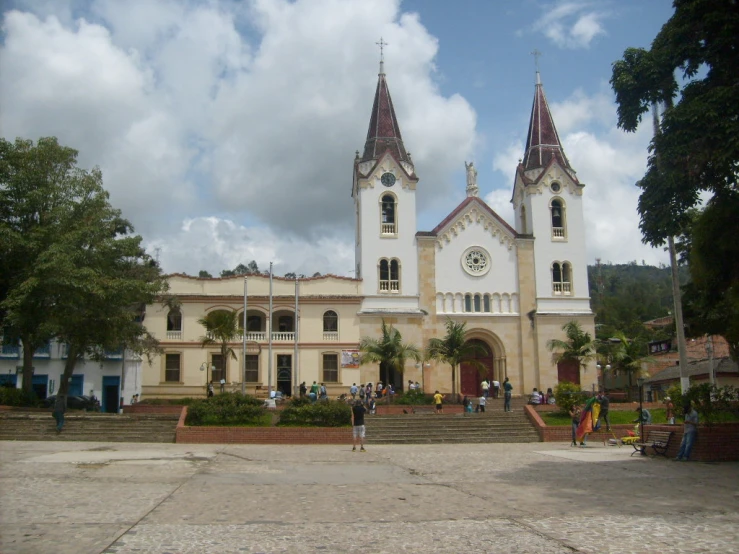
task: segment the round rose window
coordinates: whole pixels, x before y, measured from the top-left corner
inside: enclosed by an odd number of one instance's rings
[[[462,258],[462,265],[466,272],[472,275],[478,276],[486,274],[490,268],[490,259],[488,253],[480,247],[473,247],[466,250]]]

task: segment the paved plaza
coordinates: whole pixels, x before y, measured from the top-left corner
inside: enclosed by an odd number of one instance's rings
[[[554,554],[572,552],[739,552],[739,464],[680,463],[658,458],[630,457],[632,448],[603,446],[601,442],[583,450],[551,443],[503,444],[372,446],[367,453],[352,453],[349,446],[273,446],[29,442],[0,442],[0,551],[4,553],[55,554],[345,552],[510,552]]]

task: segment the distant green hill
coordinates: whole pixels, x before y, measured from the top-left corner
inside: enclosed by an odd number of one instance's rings
[[[626,264],[601,264],[588,266],[589,289],[592,309],[596,315],[599,336],[611,334],[613,330],[621,330],[631,337],[645,334],[642,322],[668,315],[673,312],[673,304],[671,284],[671,272],[669,267],[656,267],[633,262]],[[680,268],[679,272],[682,284],[688,279],[687,268]]]

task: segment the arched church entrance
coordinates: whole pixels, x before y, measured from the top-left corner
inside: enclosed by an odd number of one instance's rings
[[[477,346],[476,351],[473,355],[462,362],[460,368],[460,393],[463,395],[477,397],[482,395],[481,381],[486,378],[491,382],[494,378],[494,366],[495,360],[492,349],[487,343],[479,339],[473,339],[466,342]],[[477,364],[470,363],[473,359]],[[477,363],[482,365],[484,369],[478,366]]]
[[[380,381],[386,386],[391,383],[395,392],[400,394],[403,390],[403,375],[390,365],[383,362],[380,365]]]

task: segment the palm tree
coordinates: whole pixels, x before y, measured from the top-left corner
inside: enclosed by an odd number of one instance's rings
[[[472,357],[481,351],[480,345],[468,342],[466,338],[466,323],[455,322],[448,317],[445,324],[447,332],[443,339],[435,338],[430,339],[428,345],[426,352],[427,358],[436,360],[450,365],[452,370],[452,396],[455,401],[457,397],[456,384],[456,368],[464,361],[473,365],[480,371],[485,371],[487,368]]]
[[[588,362],[592,361],[596,355],[596,343],[588,332],[583,331],[579,323],[575,321],[570,321],[562,327],[568,340],[552,339],[547,342],[547,347],[552,353],[552,363],[556,365],[562,362],[566,362],[577,361],[579,369],[585,369]]]
[[[633,383],[632,382],[632,377],[634,373],[640,374],[642,363],[654,361],[653,359],[647,356],[645,352],[646,348],[644,342],[627,338],[623,332],[619,331],[614,334],[614,338],[619,340],[615,347],[613,356],[614,364],[618,369],[627,373],[629,378],[628,399],[631,400]]]
[[[224,310],[219,310],[208,313],[205,317],[199,319],[198,323],[204,326],[207,334],[199,339],[203,348],[213,345],[219,345],[220,349],[221,358],[223,365],[222,370],[224,370],[223,378],[225,378],[225,371],[228,358],[237,359],[236,353],[228,344],[240,336],[241,330],[239,326],[239,319],[236,312]]]
[[[389,369],[394,369],[402,374],[407,359],[412,359],[418,362],[422,359],[421,354],[416,346],[408,343],[403,343],[401,333],[391,325],[387,325],[383,318],[381,329],[381,337],[377,339],[366,337],[361,338],[359,349],[362,353],[360,364],[373,363],[380,363],[381,379],[389,379]]]

